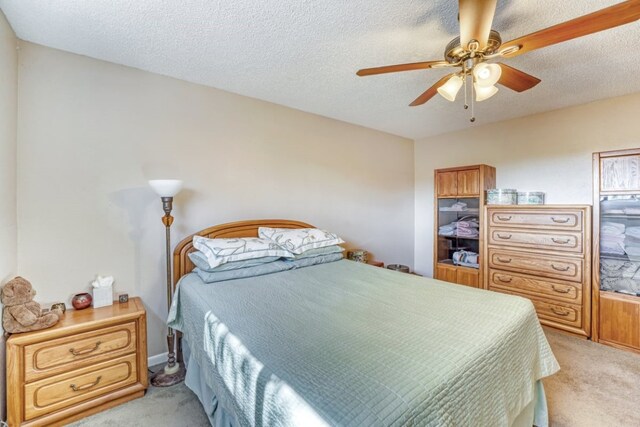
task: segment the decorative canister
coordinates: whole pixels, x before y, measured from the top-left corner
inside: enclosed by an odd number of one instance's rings
[[[486,203],[489,205],[516,205],[518,193],[516,189],[488,189],[487,194]]]
[[[518,205],[540,205],[544,204],[544,200],[545,194],[544,192],[518,192],[517,201]]]
[[[405,265],[395,264],[391,264],[387,266],[387,270],[388,269],[405,273],[410,273],[410,269],[409,267]]]
[[[362,263],[366,263],[368,255],[367,251],[360,249],[355,249],[348,251],[347,256],[348,259],[354,261]]]
[[[60,303],[56,303],[52,304],[51,309],[52,310],[58,309],[62,311],[62,313],[65,313],[66,311],[66,306],[64,302],[58,302]]]
[[[91,294],[87,293],[80,293],[75,295],[72,299],[72,303],[73,307],[77,310],[80,310],[88,308],[91,304],[93,299],[92,298]]]

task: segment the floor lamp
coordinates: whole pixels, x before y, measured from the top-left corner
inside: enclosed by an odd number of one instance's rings
[[[182,189],[182,180],[150,180],[149,184],[157,194],[161,197],[163,208],[165,215],[161,218],[165,227],[166,243],[166,279],[168,308],[170,309],[172,301],[172,293],[171,258],[170,235],[170,228],[174,219],[170,214],[172,210],[173,197]],[[176,360],[174,345],[175,337],[173,329],[168,327],[167,339],[168,351],[168,359],[167,364],[164,369],[159,371],[151,378],[151,384],[157,387],[165,387],[174,385],[183,381],[185,377],[185,369]]]

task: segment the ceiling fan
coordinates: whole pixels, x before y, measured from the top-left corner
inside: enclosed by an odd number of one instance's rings
[[[497,0],[459,0],[459,14],[460,36],[455,38],[445,47],[444,60],[392,65],[358,70],[357,75],[365,76],[413,70],[436,68],[458,68],[459,70],[443,77],[412,102],[409,106],[416,106],[427,103],[437,92],[449,101],[454,101],[460,89],[464,86],[465,100],[465,110],[467,107],[467,80],[470,80],[471,122],[476,121],[473,112],[473,101],[483,101],[498,93],[497,83],[518,92],[523,92],[536,86],[542,80],[502,63],[491,63],[490,60],[514,57],[541,48],[636,21],[640,18],[640,0],[628,0],[589,14],[556,25],[510,41],[503,43],[499,33],[491,28],[496,8]]]

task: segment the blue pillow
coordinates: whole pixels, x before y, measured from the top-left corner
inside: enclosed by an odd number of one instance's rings
[[[283,261],[273,261],[275,262],[266,263],[249,267],[230,270],[225,271],[209,272],[196,268],[193,271],[206,283],[211,283],[229,280],[251,277],[264,275],[292,269],[295,266]]]
[[[301,259],[313,257],[323,255],[338,253],[342,253],[345,249],[338,245],[334,245],[330,246],[311,249],[304,252],[295,256],[294,259]]]
[[[273,262],[281,258],[277,256],[269,256],[258,258],[230,262],[211,268],[206,256],[201,251],[197,251],[188,253],[188,256],[196,267],[203,271],[210,272],[215,272],[226,271],[255,266]]]
[[[305,258],[290,260],[289,259],[281,261],[292,266],[292,268],[301,268],[319,264],[328,263],[338,261],[343,259],[343,253],[333,253],[329,254],[319,255]]]

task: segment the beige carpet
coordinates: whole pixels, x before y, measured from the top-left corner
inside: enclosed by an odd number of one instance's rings
[[[550,329],[545,329],[549,341],[562,368],[560,372],[544,381],[550,414],[550,425],[554,427],[635,427],[640,426],[640,355],[622,351],[576,338]],[[160,389],[151,387],[145,397],[84,419],[73,425],[87,427],[134,426],[209,426],[208,421],[196,396],[182,384],[170,388]]]
[[[560,372],[544,381],[550,415],[550,424],[554,427],[587,427],[612,426],[631,427],[640,426],[640,355],[572,337],[545,327],[546,334],[561,368]]]

